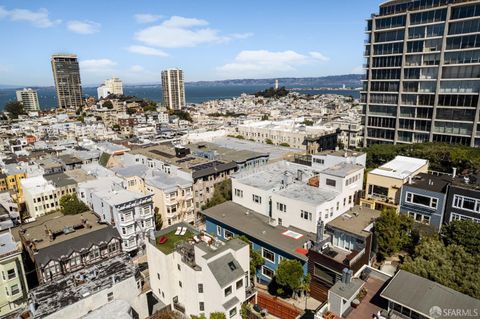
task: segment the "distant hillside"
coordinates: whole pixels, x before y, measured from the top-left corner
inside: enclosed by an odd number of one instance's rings
[[[187,86],[203,86],[201,87],[210,86],[246,86],[250,85],[273,86],[276,80],[278,80],[280,86],[284,86],[288,88],[297,87],[341,87],[343,86],[356,88],[361,86],[361,80],[364,76],[360,74],[350,74],[346,75],[341,75],[318,77],[296,78],[281,78],[259,79],[239,79],[215,81],[206,81],[188,82]]]

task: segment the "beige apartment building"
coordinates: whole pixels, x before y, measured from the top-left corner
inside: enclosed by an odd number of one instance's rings
[[[392,208],[398,211],[398,206],[400,198],[400,191],[401,187],[417,174],[422,173],[427,173],[429,165],[428,160],[402,156],[396,156],[393,160],[371,171],[367,175],[366,191],[364,198],[360,201],[362,206],[378,210],[382,210],[386,208]]]
[[[186,106],[185,93],[184,78],[183,71],[179,69],[169,69],[161,72],[162,83],[163,99],[164,105],[167,109],[172,110],[180,110]]]

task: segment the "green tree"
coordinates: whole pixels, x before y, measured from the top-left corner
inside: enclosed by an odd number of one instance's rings
[[[23,115],[26,114],[24,107],[22,103],[17,101],[11,101],[13,102],[9,102],[5,105],[4,110],[5,112],[9,112],[10,116],[10,118],[14,119],[18,119],[19,115]]]
[[[159,208],[157,207],[154,208],[155,224],[156,227],[155,227],[157,231],[161,229],[163,225],[163,221],[162,216],[159,211]]]
[[[127,107],[126,112],[128,115],[132,115],[137,113],[137,110],[134,108],[128,108]]]
[[[244,235],[243,235],[236,237],[239,239],[249,244],[250,250],[249,248],[250,254],[250,275],[252,278],[256,278],[256,273],[259,268],[265,263],[265,261],[261,254],[253,249],[253,245],[249,239]]]
[[[226,319],[226,316],[224,312],[212,312],[211,314],[210,312],[210,317],[208,318],[213,319]]]
[[[471,254],[476,255],[480,255],[480,224],[472,221],[461,221],[454,221],[446,225],[442,228],[441,236],[446,246],[454,244],[458,245],[463,246],[466,251]]]
[[[480,272],[478,272],[478,266],[480,263],[480,254],[470,254],[461,246],[454,244],[447,246],[437,239],[432,238],[428,238],[423,240],[415,249],[413,257],[407,256],[401,268],[405,270],[443,285],[478,299],[480,299]]]
[[[410,241],[410,236],[413,226],[413,220],[409,217],[402,214],[398,214],[394,209],[388,209],[383,211],[375,223],[374,232],[377,244],[377,255],[380,261],[381,260],[398,252],[407,247]]]
[[[303,268],[301,264],[298,260],[291,260],[283,259],[280,263],[277,269],[275,277],[276,282],[281,285],[290,288],[293,292],[293,294],[302,288],[304,283],[304,275]]]
[[[207,319],[207,317],[203,314],[202,314],[198,316],[194,315],[191,315],[191,319]]]
[[[267,138],[266,140],[265,138],[265,143],[271,145],[273,145],[274,144],[272,140]]]
[[[85,212],[89,210],[88,206],[78,199],[78,197],[74,194],[69,194],[62,196],[60,199],[60,206],[63,214],[66,215],[72,215],[79,214]]]
[[[108,109],[112,109],[114,108],[113,103],[109,100],[105,101],[102,105],[104,107]]]
[[[313,126],[314,122],[311,120],[304,120],[302,124],[303,124],[307,126]]]
[[[231,183],[231,179],[227,179],[217,184],[214,187],[214,193],[211,199],[207,201],[207,202],[202,208],[202,209],[206,209],[217,205],[230,200],[232,199]]]
[[[264,121],[268,120],[269,118],[269,116],[267,114],[263,114],[261,120]]]
[[[112,127],[112,130],[116,131],[120,131],[120,126],[118,124],[114,124]]]
[[[288,143],[284,142],[283,142],[279,144],[280,146],[285,147],[290,147],[290,145]]]

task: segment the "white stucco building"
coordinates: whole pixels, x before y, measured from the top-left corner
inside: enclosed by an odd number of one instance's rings
[[[309,232],[315,233],[318,219],[327,223],[352,208],[359,197],[362,189],[364,167],[358,164],[340,163],[321,171],[317,171],[308,166],[282,161],[262,167],[254,172],[241,173],[236,175],[232,178],[232,201],[254,211],[269,217],[272,224],[288,227],[293,226]]]
[[[206,233],[200,233],[186,223],[179,223],[156,233],[147,245],[147,252],[151,289],[156,298],[166,305],[171,305],[173,309],[181,312],[187,316],[204,314],[207,318],[213,312],[224,312],[227,318],[237,319],[241,318],[240,311],[242,303],[256,295],[249,282],[249,245],[237,238],[224,243],[216,240]],[[183,242],[174,248],[168,248],[172,245],[161,246],[165,237],[167,241]],[[185,228],[185,235],[175,235],[178,229]]]

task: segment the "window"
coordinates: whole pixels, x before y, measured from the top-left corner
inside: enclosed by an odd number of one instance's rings
[[[237,290],[243,287],[243,279],[241,279],[237,281],[236,284],[236,288]]]
[[[332,179],[328,179],[327,177],[326,181],[326,185],[329,186],[335,187],[336,185],[336,181]]]
[[[200,311],[204,311],[204,302],[199,302],[199,309]]]
[[[158,272],[157,275],[158,280],[160,280],[160,274]]]
[[[421,195],[408,192],[406,194],[406,201],[410,203],[424,206],[434,208],[436,208],[438,203],[438,200],[439,199]]]
[[[225,297],[230,295],[232,292],[232,286],[230,286],[226,288],[225,287],[224,294]]]
[[[313,162],[321,165],[324,165],[324,159],[314,158],[313,157]]]
[[[224,237],[225,239],[229,239],[234,237],[234,234],[230,231],[226,229],[224,229]]]
[[[311,222],[312,218],[312,214],[309,212],[302,210],[301,211],[301,218],[306,220],[310,220]]]
[[[230,318],[235,316],[237,314],[237,310],[235,306],[234,308],[232,308],[229,312],[229,314]]]
[[[263,248],[262,249],[262,254],[263,258],[264,258],[269,261],[273,263],[275,263],[275,254],[271,251],[267,249]]]
[[[454,198],[453,203],[453,207],[469,211],[478,212],[480,212],[480,200],[463,196],[457,195],[455,195]]]
[[[13,296],[17,295],[20,291],[18,284],[15,284],[11,286],[11,295]]]
[[[235,189],[235,196],[242,198],[243,198],[243,190],[237,189]]]
[[[216,230],[217,236],[221,236],[222,235],[221,228],[221,227],[217,225],[216,228]]]
[[[262,275],[270,279],[272,279],[274,275],[274,271],[268,267],[264,265],[262,267]]]
[[[203,284],[198,284],[198,293],[203,293]]]
[[[252,195],[252,198],[253,202],[260,204],[261,204],[261,196],[255,195],[256,194]]]
[[[178,263],[177,265],[177,268],[180,272],[181,268],[181,267]]]
[[[93,247],[95,248],[92,248],[89,255],[90,259],[95,259],[99,257],[100,257],[100,251],[98,247]]]
[[[179,281],[179,287],[182,288],[182,283],[183,282]]]
[[[107,294],[107,298],[108,302],[114,301],[113,300],[114,298],[113,293],[114,292],[110,292]]]
[[[14,268],[13,269],[9,269],[7,272],[7,277],[9,280],[15,278],[16,276],[16,272]]]
[[[277,210],[278,210],[282,212],[286,212],[286,205],[282,203],[277,202]]]

